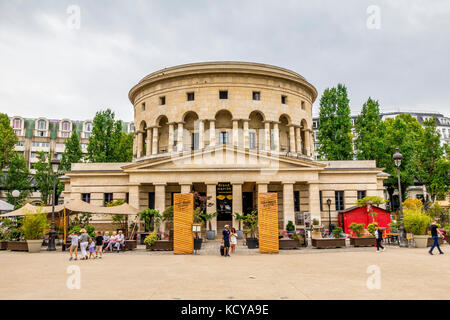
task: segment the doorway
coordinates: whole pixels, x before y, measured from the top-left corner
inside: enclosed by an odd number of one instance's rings
[[[218,232],[227,224],[231,226],[232,222],[232,188],[231,183],[225,182],[223,183],[218,183],[216,187],[216,209],[218,213],[217,220],[217,228]]]

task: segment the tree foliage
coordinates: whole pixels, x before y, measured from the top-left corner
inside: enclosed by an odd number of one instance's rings
[[[76,131],[73,131],[70,138],[66,139],[65,144],[65,150],[62,155],[61,163],[60,168],[63,171],[71,171],[71,164],[74,163],[80,162],[83,157],[82,148],[81,150],[80,140]]]
[[[320,145],[318,150],[320,159],[333,160],[349,160],[353,159],[353,152],[352,141],[353,137],[349,103],[346,86],[340,84],[335,88],[327,88],[321,97],[320,104],[318,139]]]
[[[52,152],[48,153],[42,151],[38,153],[38,162],[34,163],[34,168],[36,171],[34,177],[36,187],[40,193],[41,202],[47,205],[51,205],[53,190],[53,175],[51,163]],[[60,182],[58,178],[59,174],[57,172],[56,183],[56,190],[57,196],[63,191],[64,187],[63,183]]]
[[[16,135],[13,129],[10,124],[10,121],[7,115],[3,113],[0,113],[0,175],[2,170],[6,167],[12,158],[14,154],[14,147],[18,140]]]
[[[22,154],[15,152],[9,164],[7,174],[1,179],[1,183],[4,189],[6,190],[7,200],[9,203],[14,204],[15,200],[11,193],[15,190],[20,191],[20,195],[16,200],[16,208],[21,207],[26,199],[30,194],[32,190],[31,175],[26,162]]]

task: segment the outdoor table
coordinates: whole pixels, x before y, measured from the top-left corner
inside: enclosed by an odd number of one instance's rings
[[[388,244],[394,243],[398,243],[398,239],[399,235],[398,233],[389,233],[385,235],[387,236],[386,237],[388,241]]]

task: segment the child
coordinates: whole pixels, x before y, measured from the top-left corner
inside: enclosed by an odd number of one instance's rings
[[[78,260],[77,250],[78,248],[79,237],[77,233],[78,232],[73,232],[69,237],[71,240],[70,252],[70,256],[69,261],[73,259],[72,255],[75,254],[75,259],[73,260]]]
[[[91,239],[90,238],[89,249],[89,259],[94,258],[95,249],[96,249],[95,241]]]
[[[230,241],[231,239],[231,249],[232,253],[235,253],[237,242],[238,236],[236,232],[235,228],[231,228]]]
[[[97,235],[95,239],[95,250],[96,256],[95,256],[97,259],[99,252],[100,254],[99,258],[102,258],[102,254],[104,242],[104,238],[101,234],[101,232],[97,232]]]

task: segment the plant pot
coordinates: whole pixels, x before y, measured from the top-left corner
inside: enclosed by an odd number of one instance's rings
[[[7,247],[8,241],[1,241],[0,244],[0,250],[7,250]]]
[[[247,237],[246,242],[248,249],[256,249],[258,245],[258,239],[256,238],[248,238]]]
[[[206,236],[207,240],[214,240],[216,235],[216,231],[214,230],[207,230],[206,232]]]
[[[37,240],[27,240],[28,252],[31,253],[38,253],[41,251],[42,241],[41,239]]]
[[[173,249],[173,241],[169,240],[159,240],[155,242],[151,247],[146,244],[146,249],[150,251],[172,251]]]
[[[350,240],[350,245],[352,245],[356,247],[369,247],[374,246],[375,242],[376,242],[375,237],[351,237]]]
[[[427,244],[429,236],[427,235],[414,235],[413,238],[414,236],[415,247],[418,248],[427,248]]]
[[[137,241],[135,240],[125,240],[125,244],[124,249],[126,251],[133,250],[137,248]]]
[[[335,239],[337,238],[332,238],[314,239],[313,237],[312,241],[312,245],[315,247],[320,249],[325,248],[335,248],[344,247],[346,246],[345,242],[345,238],[341,238]]]
[[[194,241],[194,250],[200,250],[202,245],[202,240],[204,239],[200,238],[195,238]]]
[[[7,248],[7,250],[16,251],[28,251],[28,245],[26,241],[8,241]]]
[[[311,234],[311,238],[314,239],[318,239],[322,238],[322,234],[321,231],[312,231]]]
[[[241,230],[237,230],[238,239],[243,239],[243,231]]]
[[[280,250],[293,249],[297,249],[300,247],[300,243],[298,240],[290,239],[279,239],[279,248]]]

